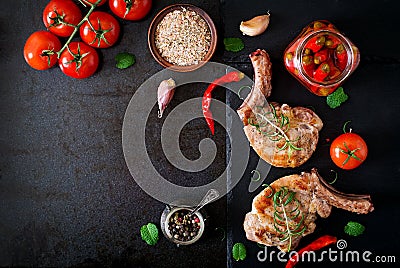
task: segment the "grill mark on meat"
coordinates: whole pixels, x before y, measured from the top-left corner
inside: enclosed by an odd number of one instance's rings
[[[254,69],[254,84],[250,93],[246,98],[241,106],[237,111],[244,125],[244,131],[251,145],[257,154],[264,160],[274,166],[279,167],[295,167],[299,166],[308,160],[315,150],[319,137],[319,132],[323,125],[322,121],[312,110],[302,107],[291,107],[286,104],[280,104],[271,102],[275,110],[278,118],[282,114],[286,116],[289,120],[290,128],[285,132],[292,144],[297,147],[303,149],[299,150],[291,150],[291,156],[289,157],[288,148],[283,150],[279,150],[286,142],[283,137],[279,142],[270,140],[270,138],[258,131],[255,126],[249,125],[249,119],[257,123],[254,113],[255,107],[263,107],[263,112],[271,112],[271,107],[266,103],[266,98],[270,96],[272,87],[271,84],[271,62],[268,54],[263,50],[259,49],[249,55]]]
[[[331,212],[332,206],[361,214],[369,213],[374,210],[370,196],[364,195],[345,194],[338,191],[325,182],[319,175],[316,169],[312,169],[310,173],[304,172],[299,175],[296,174],[283,177],[273,182],[270,186],[259,193],[253,200],[251,212],[247,213],[243,224],[247,239],[269,246],[276,246],[283,251],[287,251],[288,245],[288,241],[283,242],[278,239],[284,237],[274,228],[274,210],[272,198],[264,198],[271,194],[270,187],[274,189],[274,193],[283,187],[287,187],[290,191],[296,192],[296,198],[300,204],[299,208],[304,217],[304,225],[306,229],[302,236],[292,237],[292,250],[297,245],[302,237],[313,232],[316,226],[314,222],[317,218],[317,214],[324,218],[328,217]],[[297,225],[299,219],[294,219],[289,224]],[[290,210],[291,206],[286,209]]]

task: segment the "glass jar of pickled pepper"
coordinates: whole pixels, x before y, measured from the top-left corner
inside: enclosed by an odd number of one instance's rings
[[[330,94],[343,83],[358,66],[360,59],[360,54],[358,48],[331,23],[325,20],[319,20],[311,23],[306,27],[302,31],[289,45],[284,53],[284,63],[287,70],[311,92],[319,96],[326,96]]]

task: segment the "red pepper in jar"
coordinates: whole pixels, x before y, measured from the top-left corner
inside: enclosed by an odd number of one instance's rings
[[[286,67],[291,71],[295,71],[294,70],[293,52],[287,52],[285,55],[285,63]]]
[[[314,59],[314,63],[317,64],[317,65],[322,63],[328,60],[329,56],[329,54],[328,49],[323,49],[321,50],[316,53],[315,52]]]
[[[315,65],[313,59],[314,58],[310,55],[306,55],[302,57],[302,61],[303,69],[310,77],[313,77],[314,69]]]
[[[341,71],[335,66],[333,61],[330,58],[327,62],[328,66],[329,64],[330,71],[328,77],[329,75],[329,79],[333,79],[337,77],[341,74]]]
[[[341,43],[339,39],[332,36],[328,36],[330,37],[327,37],[325,42],[325,46],[330,49],[334,49]]]
[[[337,238],[329,235],[326,235],[319,238],[311,243],[307,246],[301,249],[292,257],[290,259],[287,264],[285,268],[293,268],[299,261],[302,256],[305,252],[315,251],[337,242]]]
[[[336,60],[336,64],[339,69],[343,71],[345,68],[346,67],[348,58],[347,57],[347,52],[343,44],[339,44],[336,49],[335,52]]]
[[[320,82],[324,81],[327,76],[328,76],[330,72],[330,68],[328,63],[323,63],[318,66],[318,67],[315,71],[313,76],[316,81]]]
[[[317,52],[324,46],[325,42],[325,36],[321,35],[322,36],[317,36],[309,40],[309,41],[305,46],[305,48],[311,49],[314,53]]]
[[[332,23],[329,23],[327,27],[335,31],[339,31],[338,30]]]
[[[209,110],[210,106],[212,97],[211,94],[212,92],[217,86],[232,82],[237,82],[244,78],[244,74],[241,72],[236,71],[232,71],[219,78],[218,78],[211,83],[206,90],[203,96],[202,102],[202,106],[203,114],[210,129],[213,135],[214,135],[214,122],[211,111]]]

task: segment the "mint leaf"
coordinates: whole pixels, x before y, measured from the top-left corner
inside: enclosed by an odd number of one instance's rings
[[[241,243],[235,243],[232,249],[232,253],[233,257],[236,261],[243,260],[246,258],[246,254],[247,255],[245,246]]]
[[[223,43],[224,41],[225,50],[234,52],[238,52],[242,50],[244,48],[244,44],[242,40],[239,38],[224,38]]]
[[[117,54],[115,58],[116,62],[116,67],[120,69],[125,69],[131,66],[136,62],[135,55],[132,55],[134,54],[123,52],[125,53],[121,53]]]
[[[326,101],[330,108],[336,108],[338,107],[348,99],[348,96],[344,91],[342,87],[338,87],[334,92],[327,96],[327,97]]]
[[[157,242],[159,237],[158,234],[158,230],[156,225],[152,223],[148,223],[147,225],[143,225],[140,230],[141,236],[144,241],[148,244],[151,245],[155,245]]]
[[[349,235],[352,236],[356,236],[360,235],[365,231],[365,227],[361,224],[357,222],[349,221],[345,227],[344,228],[344,232]]]

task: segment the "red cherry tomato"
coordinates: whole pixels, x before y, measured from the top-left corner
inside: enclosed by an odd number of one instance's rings
[[[63,73],[71,77],[80,79],[89,77],[95,73],[99,64],[99,57],[95,49],[88,45],[82,42],[72,42],[68,45],[69,49],[65,49],[61,54],[59,60],[59,66]]]
[[[82,14],[79,8],[73,1],[69,0],[53,0],[48,3],[43,12],[43,21],[45,26],[53,33],[59,36],[63,37],[67,37],[71,35],[74,29],[73,25],[77,25],[82,19]]]
[[[353,169],[359,166],[366,158],[368,153],[368,149],[366,144],[364,140],[358,135],[354,133],[349,132],[341,135],[334,140],[331,145],[330,150],[330,154],[331,158],[336,165],[341,168],[346,170]]]
[[[148,14],[151,8],[152,4],[152,0],[110,0],[109,3],[110,8],[113,13],[119,17],[128,20],[134,20],[134,21],[142,19]]]
[[[53,66],[57,63],[57,53],[61,48],[61,43],[57,37],[53,34],[47,31],[37,31],[32,34],[27,40],[24,47],[24,57],[26,62],[33,68],[39,70],[44,70],[48,69]]]
[[[105,12],[97,11],[92,13],[89,17],[90,25],[88,21],[84,22],[80,28],[80,35],[83,41],[87,44],[94,47],[101,48],[105,48],[110,47],[114,45],[118,39],[120,31],[120,27],[118,21],[111,15]]]
[[[99,0],[83,0],[84,3],[94,4]],[[102,6],[100,5],[106,4],[104,3],[108,0],[101,0],[97,5],[98,6]]]

